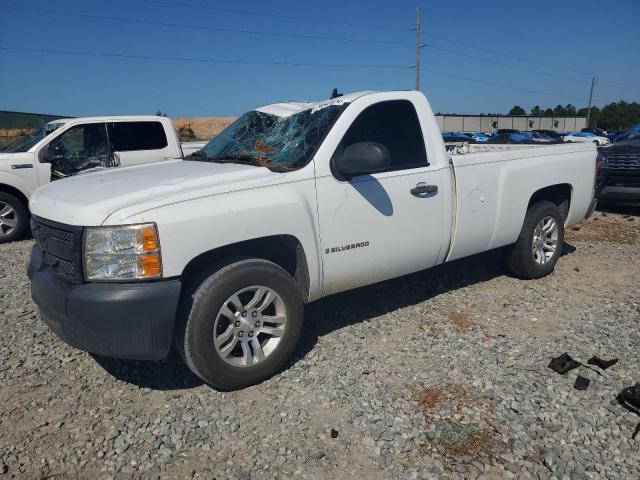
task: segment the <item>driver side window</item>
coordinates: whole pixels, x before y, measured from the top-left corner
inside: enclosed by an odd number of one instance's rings
[[[407,100],[392,100],[374,104],[363,110],[350,126],[337,149],[336,153],[340,154],[350,145],[360,142],[374,142],[382,144],[389,150],[390,158],[390,164],[386,171],[423,167],[428,165],[424,140],[417,113],[412,103]]]
[[[39,161],[51,164],[51,170],[52,180],[72,175],[91,168],[111,165],[111,152],[105,123],[75,125],[50,142],[41,153]]]
[[[91,124],[79,125],[71,128],[52,142],[49,148],[53,147],[56,152],[64,157],[64,161],[76,162],[95,161],[100,162],[105,161],[109,153],[109,147],[105,124]]]

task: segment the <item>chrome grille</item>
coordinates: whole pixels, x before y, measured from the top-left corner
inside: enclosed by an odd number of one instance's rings
[[[609,154],[606,157],[604,164],[605,168],[616,169],[640,169],[640,156],[633,154]]]
[[[31,227],[34,239],[43,253],[44,261],[47,267],[52,269],[57,276],[67,282],[77,284],[83,282],[82,267],[82,241],[83,231],[82,227],[66,225],[41,219],[34,216],[31,221]]]

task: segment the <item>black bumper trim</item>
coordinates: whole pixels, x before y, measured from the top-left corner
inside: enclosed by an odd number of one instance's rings
[[[170,350],[181,287],[180,281],[176,279],[152,282],[130,283],[90,283],[75,285],[62,281],[43,263],[41,250],[34,245],[28,270],[31,282],[32,298],[39,308],[42,320],[64,341],[73,347],[109,357],[154,360],[166,358]]]

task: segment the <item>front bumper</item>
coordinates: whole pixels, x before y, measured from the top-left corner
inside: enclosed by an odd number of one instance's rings
[[[630,187],[613,185],[615,186],[604,186],[598,194],[598,198],[603,199],[617,200],[623,202],[640,202],[640,187]]]
[[[75,285],[62,281],[43,260],[42,252],[38,246],[33,246],[28,272],[31,282],[32,298],[39,308],[42,320],[67,344],[86,351],[110,357],[153,360],[166,358],[170,350],[181,286],[180,281],[175,279],[153,282],[129,283],[90,283]]]
[[[635,203],[640,202],[640,169],[615,170],[613,169],[602,168],[599,175],[596,191],[596,197],[603,200],[613,200],[623,202],[631,202]]]

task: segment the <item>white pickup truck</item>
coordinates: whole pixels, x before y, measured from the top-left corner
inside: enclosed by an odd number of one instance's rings
[[[169,118],[154,116],[113,116],[109,117],[91,117],[60,119],[47,123],[30,135],[18,140],[0,152],[0,243],[9,242],[21,237],[29,227],[28,200],[36,188],[55,180],[97,168],[134,165],[178,158],[191,154],[201,147],[200,142],[180,143]]]
[[[507,265],[512,273],[528,279],[549,275],[562,252],[564,228],[585,219],[593,209],[596,149],[592,143],[502,148],[449,156],[426,96],[415,91],[359,92],[316,103],[278,103],[250,110],[204,147],[198,161],[180,161],[118,169],[71,178],[39,188],[31,198],[32,228],[36,240],[29,267],[33,298],[44,322],[71,346],[107,356],[143,359],[166,358],[173,342],[189,367],[207,383],[223,389],[241,388],[273,376],[292,354],[302,333],[303,304],[335,293],[386,280],[491,249],[506,247]]]

